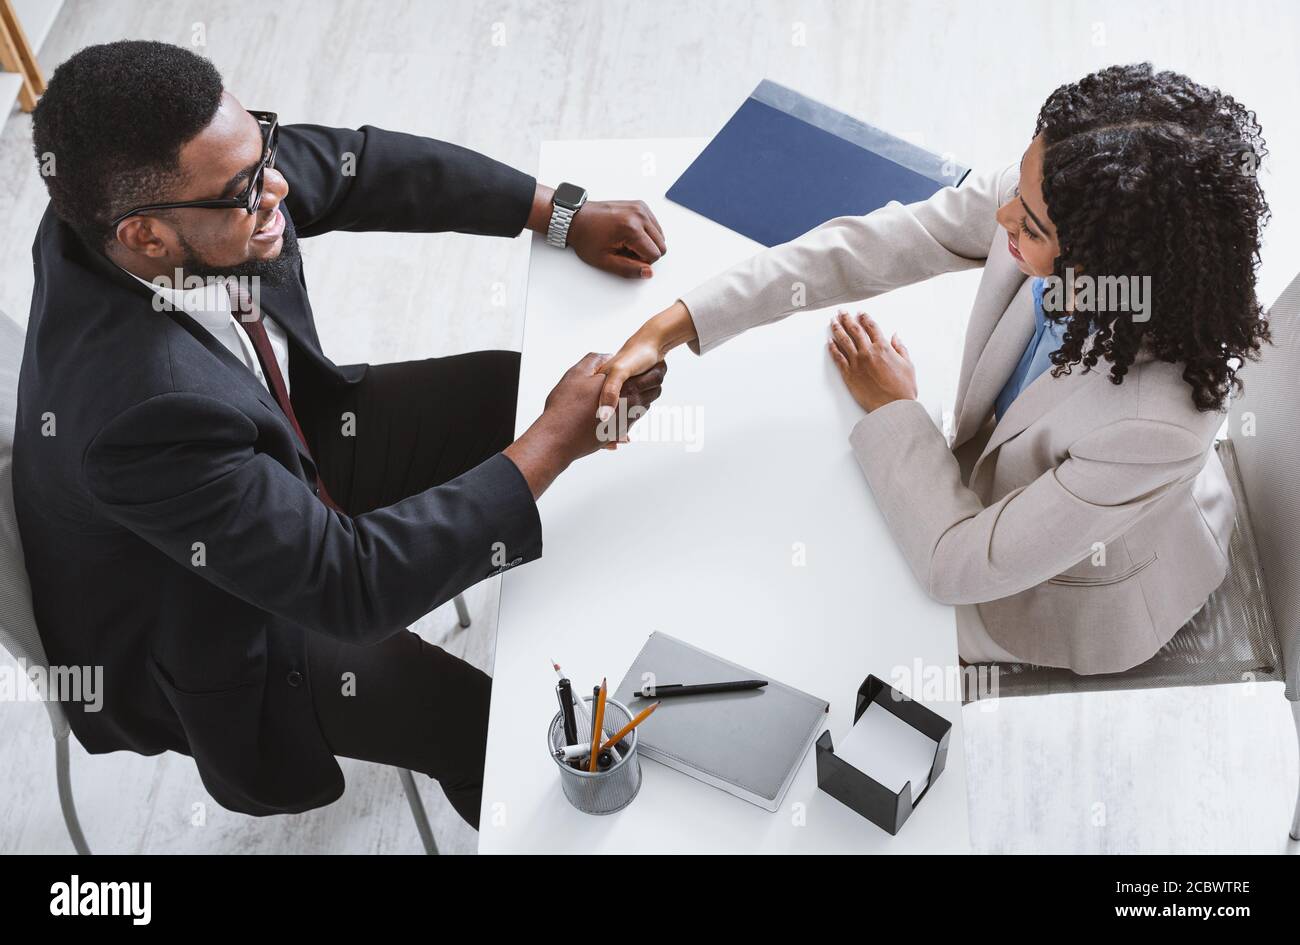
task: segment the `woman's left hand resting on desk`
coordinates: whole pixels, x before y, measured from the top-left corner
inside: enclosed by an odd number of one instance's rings
[[[897,336],[886,339],[877,324],[865,312],[853,317],[840,311],[831,323],[831,339],[828,343],[829,352],[853,398],[867,413],[896,400],[912,400],[917,398],[915,371],[907,350]]]

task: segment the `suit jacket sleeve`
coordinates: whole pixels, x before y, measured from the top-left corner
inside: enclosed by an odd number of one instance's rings
[[[331,231],[455,232],[512,237],[519,234],[526,224],[537,182],[534,178],[474,151],[438,140],[366,126],[355,130],[300,124],[281,126],[276,165],[290,185],[286,203],[298,235],[308,237]]]
[[[940,274],[983,266],[997,228],[995,212],[1018,181],[1018,169],[1014,164],[997,174],[973,175],[959,187],[944,188],[925,201],[904,205],[895,201],[865,216],[849,216],[833,219],[790,242],[761,252],[682,296],[695,324],[698,340],[690,346],[699,354],[750,328],[779,320],[799,310],[814,310],[839,303],[866,299]]]
[[[1004,598],[1037,585],[1087,558],[1096,542],[1108,542],[1129,530],[1150,505],[1177,485],[1195,478],[1204,463],[1208,445],[1189,430],[1160,420],[1126,419],[1109,424],[1075,442],[1060,465],[987,507],[962,482],[957,460],[919,402],[910,400],[888,403],[859,422],[849,440],[891,532],[928,595],[945,604],[972,604]]]
[[[501,453],[458,478],[387,507],[349,518],[327,508],[304,481],[266,454],[253,451],[258,429],[249,417],[214,399],[184,391],[157,395],[123,412],[107,424],[87,447],[82,466],[90,492],[102,512],[173,559],[229,593],[278,616],[351,643],[369,644],[396,633],[462,590],[509,565],[541,556],[541,531],[536,506],[521,472]]]

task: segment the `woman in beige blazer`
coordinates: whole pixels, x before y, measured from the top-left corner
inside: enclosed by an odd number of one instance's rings
[[[1255,172],[1265,151],[1254,115],[1225,94],[1144,64],[1110,68],[1056,90],[1041,109],[1032,141],[1019,164],[969,180],[912,205],[891,204],[866,216],[837,218],[789,243],[767,250],[700,286],[648,321],[600,371],[607,375],[600,415],[616,402],[622,383],[685,342],[700,355],[747,329],[792,315],[792,283],[805,284],[807,310],[863,299],[946,272],[984,267],[969,319],[951,444],[917,401],[913,369],[902,341],[885,338],[867,315],[835,317],[827,352],[865,413],[848,438],[866,479],[915,575],[933,598],[957,606],[960,653],[966,661],[1015,660],[1091,673],[1123,671],[1148,659],[1196,613],[1224,577],[1234,516],[1233,497],[1212,446],[1242,359],[1255,357],[1269,333],[1254,291],[1260,231],[1269,214]]]

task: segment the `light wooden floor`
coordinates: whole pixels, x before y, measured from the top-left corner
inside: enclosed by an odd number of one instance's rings
[[[1262,296],[1270,301],[1300,268],[1300,175],[1281,171],[1300,167],[1300,70],[1293,53],[1300,11],[1293,3],[1045,3],[659,2],[647,4],[284,0],[275,4],[213,0],[68,0],[39,58],[47,71],[84,45],[120,38],[152,38],[188,45],[199,28],[229,88],[246,106],[278,110],[283,120],[390,127],[454,140],[531,171],[543,139],[711,135],[761,78],[771,78],[980,167],[1016,160],[1029,139],[1038,105],[1054,86],[1107,63],[1147,59],[1222,86],[1258,111],[1272,150],[1264,181],[1275,211],[1261,272]],[[1295,851],[1285,839],[1297,777],[1295,735],[1277,686],[1044,698],[966,710],[972,839],[982,851]],[[521,344],[526,245],[471,237],[336,234],[304,245],[322,343],[337,360],[378,362]],[[255,819],[227,813],[208,800],[188,758],[90,757],[76,747],[73,758],[77,794],[91,845],[105,852],[416,852],[419,846],[393,772],[347,762],[348,793],[332,807],[294,818]],[[10,704],[0,726],[0,852],[69,850],[55,802],[48,728],[39,705]],[[30,121],[24,116],[9,120],[0,141],[0,307],[25,322],[32,285],[29,245],[46,198],[31,157]],[[425,619],[417,629],[490,671],[496,588],[493,581],[469,592],[477,625],[461,635],[448,608]],[[424,784],[444,851],[471,852],[476,843],[433,785]],[[622,339],[592,338],[592,347],[606,350]]]

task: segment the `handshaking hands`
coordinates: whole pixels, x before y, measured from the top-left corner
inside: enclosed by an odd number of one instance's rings
[[[695,327],[684,304],[679,301],[650,319],[613,356],[590,353],[568,370],[547,398],[542,415],[503,453],[519,468],[536,499],[571,462],[602,448],[612,449],[626,439],[628,429],[660,395],[667,368],[664,358],[673,348],[696,339]],[[619,411],[620,400],[626,401],[626,411]]]
[[[601,371],[609,359],[608,355],[590,353],[566,371],[547,397],[542,414],[518,439],[503,451],[518,467],[536,499],[570,463],[601,448],[613,448],[628,432],[609,423],[609,415],[601,423],[596,416],[598,403],[608,379]],[[660,396],[667,365],[659,360],[626,379],[615,392],[613,405],[616,410],[619,397],[626,398],[628,427]]]
[[[668,353],[674,348],[697,339],[696,328],[686,307],[681,301],[677,301],[647,321],[627,340],[617,353],[602,362],[595,370],[604,375],[604,382],[599,394],[598,419],[605,420],[616,409],[621,392],[631,379],[663,363]]]

